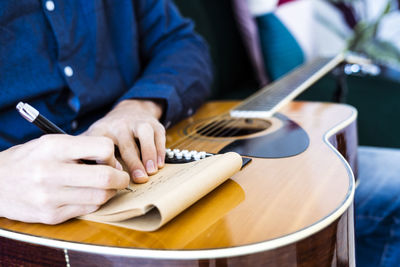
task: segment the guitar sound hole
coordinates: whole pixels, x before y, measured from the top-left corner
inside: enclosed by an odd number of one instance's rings
[[[199,125],[195,128],[197,133],[202,136],[219,138],[233,137],[250,135],[267,129],[271,126],[271,122],[265,120],[259,119],[233,118],[227,118],[215,121],[207,122]]]

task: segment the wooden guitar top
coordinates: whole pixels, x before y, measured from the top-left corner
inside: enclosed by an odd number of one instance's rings
[[[208,258],[233,255],[243,255],[250,252],[267,250],[295,242],[311,235],[323,229],[343,214],[352,202],[354,193],[354,177],[349,165],[328,141],[329,137],[344,129],[355,122],[357,114],[355,109],[346,105],[303,102],[292,102],[280,112],[301,126],[309,136],[309,145],[305,151],[295,156],[280,158],[253,158],[251,162],[235,175],[156,232],[141,232],[98,223],[74,219],[59,225],[28,224],[0,218],[0,235],[6,237],[33,243],[74,250],[125,256],[186,259],[191,258]],[[181,122],[167,131],[167,147],[173,147],[202,150],[215,154],[235,138],[213,138],[196,135],[184,136],[191,133],[194,123],[229,112],[239,102],[210,102],[205,105],[193,116]],[[266,136],[280,127],[279,120],[271,119],[272,126],[263,132],[249,136],[236,138],[250,138],[262,135]]]

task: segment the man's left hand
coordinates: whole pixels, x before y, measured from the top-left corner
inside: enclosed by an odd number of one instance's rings
[[[162,106],[155,102],[148,100],[125,100],[121,102],[103,118],[95,122],[84,134],[92,136],[105,136],[111,138],[119,150],[123,161],[124,161],[134,182],[139,183],[147,182],[148,178],[148,174],[153,174],[164,166],[165,152],[165,129],[158,119],[162,116]],[[136,144],[135,138],[139,142]]]

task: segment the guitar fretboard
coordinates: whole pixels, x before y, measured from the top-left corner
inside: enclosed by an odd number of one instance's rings
[[[297,68],[282,78],[271,84],[266,86],[245,100],[239,105],[230,111],[231,118],[232,117],[261,118],[270,117],[285,104],[292,100],[302,92],[344,60],[344,54],[339,54],[338,56],[329,58],[317,58]]]

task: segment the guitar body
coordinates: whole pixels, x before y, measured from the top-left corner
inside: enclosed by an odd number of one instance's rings
[[[20,264],[59,265],[84,266],[140,265],[151,266],[339,266],[354,266],[354,231],[352,203],[355,185],[351,167],[355,170],[357,142],[355,123],[357,114],[353,108],[345,105],[302,102],[292,102],[281,110],[280,114],[270,119],[256,121],[250,120],[227,121],[225,114],[239,102],[210,102],[205,105],[193,116],[183,121],[167,131],[167,147],[217,153],[226,148],[242,149],[251,160],[242,170],[161,228],[154,232],[140,232],[114,226],[74,219],[59,225],[28,224],[0,218],[1,252],[0,265]],[[257,156],[251,155],[252,147],[258,143]],[[271,143],[271,139],[279,141]]]

